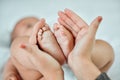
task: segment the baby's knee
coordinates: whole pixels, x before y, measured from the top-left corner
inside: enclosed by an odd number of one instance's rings
[[[102,40],[96,40],[96,43],[98,48],[99,47],[99,51],[98,54],[100,54],[102,58],[101,58],[101,60],[103,64],[102,67],[100,67],[101,71],[107,71],[110,68],[114,61],[114,52],[112,46],[110,44],[105,41]],[[99,53],[100,52],[100,53]]]
[[[104,53],[104,57],[105,55],[108,56],[109,61],[108,59],[108,61],[112,62],[114,59],[114,51],[111,45],[107,42],[103,40],[96,40],[96,44],[101,48],[98,49],[102,50],[100,51]]]

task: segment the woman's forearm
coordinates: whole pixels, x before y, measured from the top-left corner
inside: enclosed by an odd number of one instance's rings
[[[80,59],[79,58],[79,63],[75,63],[77,64],[73,66],[72,69],[73,70],[75,74],[78,79],[79,80],[95,80],[101,73],[97,67],[90,61],[87,59],[82,59],[84,58]]]
[[[64,73],[62,69],[60,69],[58,70],[51,71],[45,72],[44,73],[44,77],[43,75],[44,79],[42,80],[64,80]]]

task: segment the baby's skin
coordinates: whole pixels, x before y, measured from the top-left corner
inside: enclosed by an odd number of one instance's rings
[[[74,45],[74,40],[73,36],[66,28],[61,25],[57,23],[55,23],[53,28],[54,30],[54,34],[59,44],[62,49],[63,52],[66,57],[67,59],[68,57],[68,56],[71,50],[73,49]]]
[[[59,45],[53,33],[50,29],[48,25],[46,24],[44,19],[42,19],[43,21],[43,23],[39,22],[36,24],[33,30],[33,32],[30,38],[30,44],[37,44],[37,42],[40,48],[41,49],[46,52],[48,53],[56,59],[61,65],[65,63],[66,62],[65,57],[62,51],[62,50]]]
[[[73,48],[82,37],[82,36],[88,29],[88,25],[76,14],[70,10],[67,9],[66,8],[64,12],[59,12],[59,16],[58,20],[60,24],[56,23],[54,26],[54,35],[51,31],[48,25],[46,24],[44,19],[43,19],[34,26],[33,32],[30,37],[23,37],[16,39],[17,43],[13,43],[18,45],[14,47],[12,48],[18,47],[20,43],[28,43],[28,42],[33,45],[38,44],[40,49],[46,52],[52,56],[61,64],[62,64],[66,61],[65,58],[65,57],[68,58]],[[97,67],[102,71],[107,71],[112,64],[113,60],[113,52],[111,46],[107,43],[101,40],[96,40],[95,43],[95,47],[93,50],[92,56],[92,60]],[[42,74],[38,71],[35,70],[32,64],[28,59],[27,61],[27,56],[22,56],[23,60],[21,60],[20,54],[26,53],[27,52],[19,47],[18,51],[19,50],[23,52],[24,53],[16,53],[14,52],[14,54],[12,53],[13,54],[12,57],[14,56],[13,61],[15,64],[20,65],[16,67],[21,75],[23,74],[27,74],[29,75],[24,75],[20,77],[25,78],[25,80],[34,80],[43,79],[43,74]],[[56,52],[54,51],[58,51],[58,55]],[[101,55],[101,50],[103,51],[102,53]],[[56,46],[55,50],[54,47],[54,46]],[[105,49],[106,49],[106,51],[102,50]],[[22,73],[20,73],[21,70]],[[70,57],[69,60],[71,59]],[[79,33],[79,37],[78,35]],[[58,44],[59,42],[59,46]],[[53,47],[51,47],[52,45]],[[103,47],[104,45],[104,49]],[[34,77],[33,75],[34,73]],[[35,75],[36,73],[36,77]],[[60,56],[62,57],[59,57]],[[15,58],[16,56],[16,59]],[[15,62],[16,60],[16,63]]]
[[[40,72],[41,74],[42,72],[43,77],[39,80],[53,80],[54,77],[54,80],[64,80],[64,78],[63,71],[61,66],[58,62],[58,61],[53,58],[52,56],[45,52],[39,49],[37,45],[35,44],[36,45],[32,44],[28,44],[22,43],[20,46],[21,48],[28,52],[29,53],[24,55],[29,57],[28,58],[31,62],[34,67],[35,70]]]
[[[24,55],[29,53],[29,52],[22,49],[21,50],[20,44],[22,43],[26,43],[37,45],[38,42],[39,48],[43,51],[44,51],[49,54],[57,60],[61,65],[65,63],[66,62],[65,57],[61,49],[58,44],[56,39],[54,35],[51,31],[48,25],[46,24],[44,19],[42,19],[37,23],[35,25],[33,31],[30,37],[26,36],[19,37],[14,40],[11,47],[11,51],[12,55],[11,56],[12,60],[9,61],[12,61],[8,63],[14,63],[10,65],[12,65],[16,68],[21,78],[25,80],[34,80],[43,79],[44,75],[43,77],[43,74],[36,70],[35,69],[33,65],[29,59],[27,58],[29,57]],[[13,75],[11,79],[16,80],[16,77],[19,78],[15,75]],[[33,38],[34,36],[34,40]]]

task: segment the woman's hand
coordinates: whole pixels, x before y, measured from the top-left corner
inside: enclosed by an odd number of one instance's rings
[[[23,55],[28,57],[26,58],[29,60],[33,67],[31,68],[33,69],[40,72],[43,76],[43,77],[38,80],[53,80],[54,77],[54,80],[64,80],[64,74],[60,64],[53,58],[48,54],[40,50],[39,49],[37,46],[38,45],[26,44],[21,44],[20,47],[24,50],[28,52],[29,53]],[[17,70],[12,63],[11,59],[10,59],[5,67],[4,74],[4,80],[10,80],[8,79],[15,80],[21,80],[20,76]],[[23,65],[24,67],[24,62]]]
[[[84,34],[81,34],[81,32],[77,34],[79,35],[76,35],[82,37],[80,38],[79,39],[74,48],[69,55],[68,59],[68,63],[71,68],[79,80],[95,80],[96,77],[97,79],[98,74],[99,76],[101,72],[99,70],[93,63],[91,59],[91,53],[92,53],[95,41],[95,36],[99,25],[102,19],[102,17],[97,17],[91,24],[87,30],[86,30]]]
[[[63,80],[64,79],[63,75],[63,71],[60,64],[52,57],[48,54],[40,50],[37,46],[38,45],[26,44],[21,44],[21,46],[20,47],[29,52],[27,53],[29,54],[25,54],[29,57],[28,58],[34,66],[34,68],[38,71],[43,74],[43,77],[47,80],[53,80],[54,77],[54,80]]]

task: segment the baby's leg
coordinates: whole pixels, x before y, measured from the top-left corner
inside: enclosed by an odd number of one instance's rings
[[[38,33],[38,43],[40,47],[41,48],[46,52],[50,54],[52,56],[57,60],[58,60],[60,64],[63,64],[65,61],[65,57],[59,45],[58,44],[56,39],[54,35],[51,31],[48,25],[46,23],[45,26],[41,26]]]
[[[65,28],[61,25],[56,23],[54,26],[54,33],[60,46],[62,49],[65,56],[68,57],[69,54],[72,50],[74,46],[74,40],[72,34]]]
[[[108,71],[108,70],[111,66],[114,60],[114,55],[113,48],[106,42],[102,40],[96,40],[94,48],[92,54],[92,60],[97,67],[103,72]]]
[[[11,58],[10,58],[5,66],[3,74],[3,79],[6,80],[21,80],[20,76],[18,72],[13,64],[11,60]]]
[[[20,75],[23,80],[37,80],[42,78],[43,77],[41,73],[39,71],[32,69],[30,69],[25,67],[21,64],[14,58],[13,57],[12,61],[15,66],[17,69]],[[28,54],[28,53],[27,52],[27,54]]]

